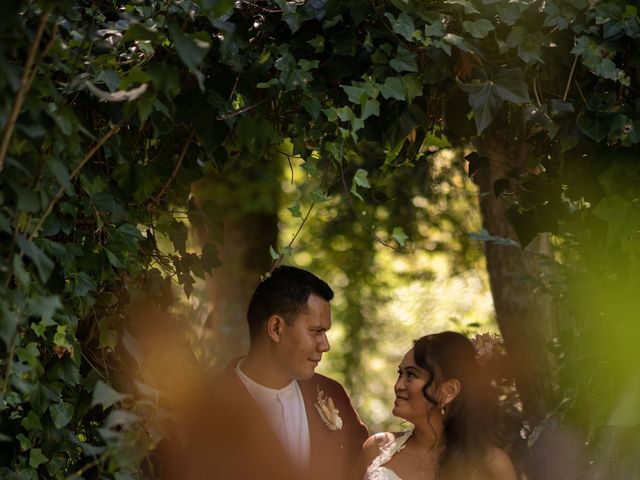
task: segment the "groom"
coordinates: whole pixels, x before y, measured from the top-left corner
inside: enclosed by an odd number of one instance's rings
[[[198,423],[194,430],[197,441],[192,443],[189,463],[196,479],[310,479],[335,480],[362,478],[361,447],[368,434],[342,386],[334,380],[315,373],[316,367],[330,347],[326,334],[331,326],[331,314],[329,302],[333,297],[333,291],[326,283],[308,271],[288,266],[281,266],[273,271],[256,289],[250,302],[247,313],[250,335],[250,348],[247,356],[233,361],[209,390],[206,400],[206,416],[199,412]]]

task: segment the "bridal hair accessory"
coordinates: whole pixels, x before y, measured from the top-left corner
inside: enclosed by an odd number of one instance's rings
[[[330,397],[325,397],[324,392],[317,387],[317,400],[315,406],[321,418],[329,430],[334,431],[342,429],[343,423],[339,415],[339,410],[335,408],[333,401]]]
[[[499,362],[502,359],[506,357],[506,350],[500,336],[495,334],[484,333],[482,334],[476,334],[471,340],[476,352],[475,355],[476,360],[480,365],[485,366]]]

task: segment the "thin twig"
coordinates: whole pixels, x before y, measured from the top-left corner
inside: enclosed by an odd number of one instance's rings
[[[2,393],[4,399],[7,392],[10,376],[11,371],[16,340],[17,336],[17,331],[13,336],[8,349],[6,359],[6,368],[4,377],[3,382]]]
[[[576,80],[575,84],[584,103],[587,108],[588,111],[591,111],[591,109],[584,95],[578,82]]]
[[[377,235],[373,230],[363,219],[357,212],[347,185],[344,173],[343,164],[343,154],[344,140],[342,141],[340,152],[339,164],[342,182],[349,206],[351,209],[353,214],[373,239],[384,246],[399,252],[406,252],[405,249],[396,247],[386,242]]]
[[[541,103],[540,98],[538,94],[537,87],[537,80],[534,76],[533,82],[533,86],[534,94],[535,95],[538,106],[541,107]]]
[[[577,54],[574,58],[573,64],[570,73],[565,90],[562,100],[565,101],[568,95],[570,88],[570,87],[574,73],[577,64],[578,56]]]
[[[3,169],[6,155],[15,125],[30,85],[29,81],[36,56],[38,47],[42,38],[48,19],[50,15],[50,11],[46,11],[42,15],[32,44],[30,48],[21,79],[19,88],[14,99],[13,105],[7,121],[0,145],[0,172]]]
[[[72,181],[79,173],[88,161],[112,136],[118,132],[120,128],[120,124],[117,124],[99,140],[96,144],[85,156],[72,172],[71,172],[69,180]],[[29,236],[30,241],[34,239],[37,235],[44,222],[52,212],[55,205],[63,196],[65,188],[61,187],[50,202],[38,223],[34,228]]]
[[[270,13],[282,13],[282,9],[270,9],[245,0],[243,0],[242,3],[246,4],[252,7],[254,7],[262,11]]]
[[[297,230],[290,241],[286,248],[287,249],[291,248],[296,239],[302,230],[308,219],[316,203],[315,199],[311,204],[306,214]],[[273,270],[279,266],[284,256],[281,255],[273,261],[269,272],[273,272]],[[330,162],[327,162],[327,166],[324,171],[323,176],[320,183],[320,187],[322,187],[327,176],[330,164]]]
[[[172,182],[175,178],[183,162],[189,147],[193,138],[195,134],[195,129],[192,129],[175,164],[170,176],[162,187],[160,191],[150,200],[147,206],[159,203],[160,199],[164,196]]]
[[[235,116],[239,115],[256,107],[269,100],[269,98],[265,98],[252,105],[243,108],[222,116],[217,117],[217,120],[220,121],[226,120]]]
[[[107,451],[93,461],[85,465],[81,468],[75,472],[65,477],[65,480],[69,480],[79,478],[88,470],[104,462],[108,458],[109,454]]]

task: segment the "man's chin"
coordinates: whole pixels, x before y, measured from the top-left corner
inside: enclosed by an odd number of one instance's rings
[[[298,372],[297,380],[308,380],[312,378],[315,374],[315,368],[313,368],[302,372]]]

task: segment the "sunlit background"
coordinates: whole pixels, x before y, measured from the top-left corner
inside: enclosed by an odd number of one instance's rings
[[[452,149],[429,152],[429,164],[424,157],[421,164],[413,169],[424,175],[423,184],[387,186],[394,194],[380,200],[372,208],[355,198],[350,207],[344,200],[338,179],[334,198],[313,204],[298,203],[303,194],[301,188],[310,188],[301,159],[291,158],[284,160],[280,185],[282,206],[278,213],[278,245],[272,245],[274,252],[286,252],[282,262],[311,270],[329,283],[336,293],[332,303],[333,325],[329,333],[331,348],[317,370],[345,384],[359,414],[372,432],[402,428],[401,420],[391,416],[397,365],[414,340],[425,334],[445,330],[453,330],[470,334],[497,331],[481,242],[469,238],[468,234],[481,229],[476,186],[468,179],[460,152]],[[247,347],[244,312],[233,318],[223,318],[212,325],[207,319],[214,308],[206,282],[199,282],[191,299],[177,307],[177,312],[189,327],[187,333],[196,356],[204,364],[211,366],[211,374],[220,371],[231,357],[245,352]],[[399,227],[408,238],[401,246],[393,237]],[[298,204],[302,216],[292,216],[291,207]],[[310,207],[312,213],[303,221]],[[425,168],[432,168],[428,176]]]

